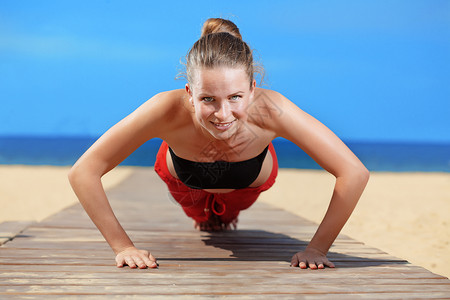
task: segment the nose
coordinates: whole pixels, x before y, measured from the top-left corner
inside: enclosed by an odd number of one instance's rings
[[[231,114],[231,108],[229,103],[227,102],[229,101],[222,101],[219,106],[214,115],[220,121],[228,121],[229,117]]]

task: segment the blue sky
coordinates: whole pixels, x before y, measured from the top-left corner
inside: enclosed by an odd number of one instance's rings
[[[317,118],[346,140],[385,141],[450,142],[450,1],[168,1],[164,4],[160,1],[0,1],[0,135],[65,136],[98,136],[153,95],[161,91],[184,87],[183,80],[173,80],[181,67],[180,60],[199,36],[202,23],[209,17],[223,17],[232,19],[240,28],[244,38],[257,52],[266,70],[266,87],[279,91],[303,109]]]

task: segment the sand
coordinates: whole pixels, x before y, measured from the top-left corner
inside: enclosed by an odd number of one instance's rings
[[[26,166],[16,165],[0,165],[0,223],[6,221],[40,221],[66,207],[70,206],[78,201],[70,186],[67,175],[71,167]],[[117,184],[133,172],[131,167],[119,167],[105,175],[102,181],[105,189],[110,188]]]
[[[435,273],[450,277],[450,180],[450,173],[392,173],[372,172],[370,181],[356,209],[342,233],[393,255],[407,260],[416,265],[422,266]],[[26,166],[10,166],[0,165],[0,223],[4,221],[29,220],[40,221],[77,201],[67,180],[68,167]],[[300,216],[318,223],[324,214],[333,190],[334,177],[323,171],[282,169],[274,187],[261,195],[259,200],[287,210]],[[119,167],[107,174],[103,181],[104,187],[108,189],[119,183],[133,172],[133,167]]]

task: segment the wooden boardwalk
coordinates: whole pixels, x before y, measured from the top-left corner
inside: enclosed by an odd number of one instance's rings
[[[78,204],[68,208],[42,222],[32,224],[16,236],[10,226],[11,237],[2,232],[3,238],[14,238],[0,246],[0,299],[77,299],[81,296],[85,299],[147,299],[150,295],[156,298],[183,298],[208,299],[213,297],[243,299],[360,299],[450,298],[450,280],[344,236],[339,236],[328,256],[336,265],[337,269],[313,270],[304,270],[288,267],[292,255],[306,246],[318,226],[287,212],[259,202],[240,215],[239,230],[221,233],[195,232],[191,222],[168,196],[165,186],[151,169],[139,169],[120,185],[108,192],[113,207],[119,219],[138,247],[149,249],[157,258],[160,265],[159,269],[144,269],[116,268],[112,251]]]

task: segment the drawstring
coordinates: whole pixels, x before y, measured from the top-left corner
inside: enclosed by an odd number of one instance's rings
[[[224,214],[226,210],[226,207],[224,202],[222,198],[217,195],[213,198],[213,201],[211,207],[213,211],[216,215],[220,216]],[[220,212],[216,210],[216,204],[220,205],[221,206],[221,210]]]
[[[223,215],[226,211],[226,207],[225,203],[221,197],[218,195],[212,194],[207,198],[204,210],[204,211],[207,218],[208,220],[211,214],[211,209],[214,214],[219,216]],[[216,203],[221,208],[219,212],[216,208]]]

